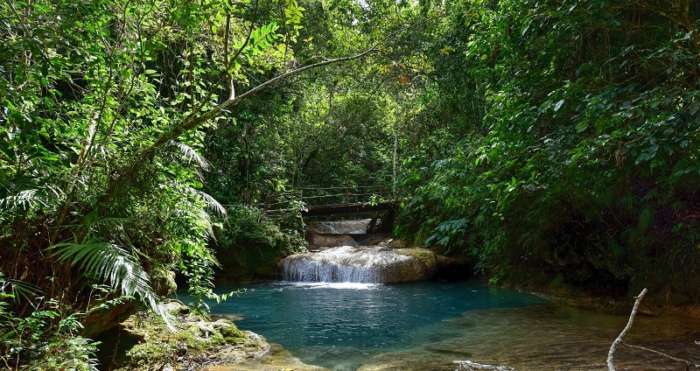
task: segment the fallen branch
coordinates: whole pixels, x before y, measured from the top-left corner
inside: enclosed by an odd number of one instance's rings
[[[636,298],[635,302],[630,315],[628,321],[626,325],[617,337],[612,343],[608,353],[607,361],[608,371],[615,371],[614,360],[614,354],[618,347],[623,341],[623,339],[626,334],[631,328],[634,323],[635,318],[640,304],[647,292],[645,287]]]
[[[622,344],[630,348],[641,350],[653,353],[666,358],[682,363],[686,364],[687,367],[695,366],[696,367],[700,366],[695,364],[688,360],[673,356],[669,354],[653,349],[637,345],[632,345],[622,341]]]
[[[607,364],[609,371],[615,371],[614,360],[614,353],[619,345],[623,345],[630,348],[644,351],[652,353],[677,362],[683,363],[686,365],[686,369],[690,369],[690,367],[699,367],[700,365],[695,364],[689,360],[681,358],[653,349],[642,346],[625,343],[623,338],[631,328],[633,324],[640,304],[647,292],[646,288],[639,293],[636,299],[627,324],[623,330],[613,342],[608,353]]]

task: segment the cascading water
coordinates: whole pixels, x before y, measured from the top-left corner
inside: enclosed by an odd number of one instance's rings
[[[319,245],[315,247],[322,251],[291,255],[283,259],[282,264],[284,278],[288,281],[308,282],[349,283],[384,283],[413,281],[427,278],[435,267],[425,263],[431,258],[425,259],[426,252],[435,261],[434,255],[429,251],[423,252],[423,260],[410,253],[417,249],[410,250],[394,249],[384,245],[362,246],[354,246],[355,241],[351,236],[367,234],[372,219],[316,222],[310,225],[310,231],[315,234],[323,236],[344,237],[352,242],[353,246],[349,246],[345,240],[343,246],[333,245]],[[320,240],[327,243],[329,239],[318,239]]]
[[[360,219],[358,220],[334,221],[325,221],[312,223],[309,225],[310,229],[317,233],[333,235],[363,235],[368,233],[368,229],[372,219]]]
[[[358,247],[346,246],[341,246],[314,253],[295,254],[284,259],[282,264],[283,268],[284,278],[289,281],[316,282],[347,282],[370,283],[382,283],[411,281],[425,278],[429,273],[430,268],[425,265],[413,256],[402,254],[396,250],[385,247],[375,246]]]

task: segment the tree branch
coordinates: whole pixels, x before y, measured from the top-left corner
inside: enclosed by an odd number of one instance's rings
[[[614,354],[618,347],[623,341],[623,339],[626,334],[631,328],[634,323],[635,318],[640,304],[647,292],[645,287],[636,298],[636,299],[627,323],[624,328],[613,342],[610,347],[607,359],[607,365],[609,371],[615,371],[616,369],[614,365]]]
[[[622,344],[630,348],[641,350],[653,353],[658,355],[669,359],[674,361],[686,364],[688,367],[693,366],[699,366],[692,363],[691,361],[677,357],[671,355],[657,350],[641,346],[629,344],[623,341]]]
[[[181,123],[162,135],[156,142],[144,150],[142,154],[147,155],[172,140],[174,140],[184,133],[194,129],[217,116],[227,109],[234,106],[247,97],[255,94],[271,85],[288,78],[299,74],[305,71],[332,64],[359,59],[364,57],[369,54],[377,50],[372,48],[359,54],[326,60],[305,66],[286,72],[268,80],[250,89],[244,93],[228,99],[207,112],[200,114],[194,114]]]
[[[134,179],[140,168],[151,162],[160,148],[175,140],[181,135],[198,127],[221,114],[229,108],[234,106],[244,99],[278,82],[309,70],[332,64],[359,59],[378,50],[373,47],[359,54],[326,60],[308,65],[286,72],[257,85],[239,96],[231,97],[225,101],[206,112],[189,116],[183,122],[164,133],[152,144],[140,152],[130,164],[116,171],[105,193],[98,202],[97,208],[101,209],[105,207],[106,202],[113,197],[113,193],[119,189],[125,189],[127,184]]]

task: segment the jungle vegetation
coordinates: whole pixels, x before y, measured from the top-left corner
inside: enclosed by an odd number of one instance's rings
[[[172,292],[176,283],[200,299],[200,310],[206,312],[206,300],[224,299],[213,292],[218,250],[237,256],[236,269],[259,275],[257,264],[304,248],[301,191],[304,187],[375,186],[389,188],[400,205],[396,236],[474,261],[476,271],[498,283],[525,282],[586,290],[603,295],[629,295],[646,286],[661,303],[684,304],[700,302],[700,26],[700,4],[690,0],[451,0],[195,0],[6,0],[0,7],[0,368],[95,368],[95,344],[83,323],[93,313],[126,303],[158,312],[159,298]],[[285,205],[287,212],[271,217],[264,208],[273,202]]]

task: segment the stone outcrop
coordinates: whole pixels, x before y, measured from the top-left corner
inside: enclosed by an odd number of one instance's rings
[[[125,351],[116,365],[118,370],[150,370],[170,367],[175,370],[200,368],[204,365],[228,364],[232,365],[260,360],[270,352],[270,345],[263,337],[252,332],[239,330],[234,323],[226,319],[210,319],[192,312],[186,305],[175,301],[163,304],[163,308],[173,316],[172,327],[170,330],[161,319],[153,314],[132,316],[121,324],[121,337],[135,339],[135,344]]]

